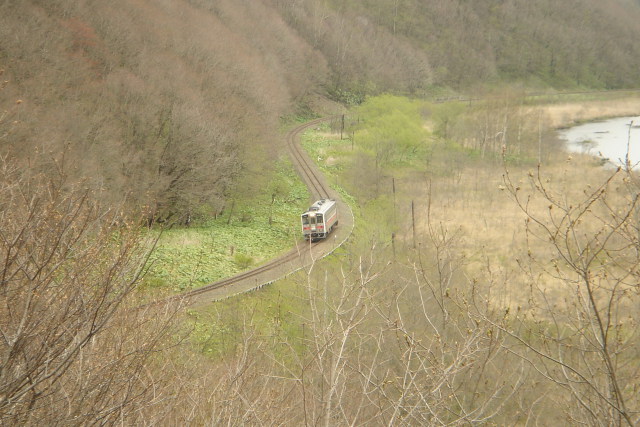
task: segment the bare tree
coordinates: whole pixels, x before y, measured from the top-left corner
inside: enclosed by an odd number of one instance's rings
[[[273,361],[256,368],[265,374],[260,384],[272,391],[260,397],[273,399],[270,407],[278,406],[287,423],[306,425],[390,425],[461,424],[509,419],[509,404],[519,392],[527,374],[524,363],[516,361],[507,375],[500,370],[508,356],[501,345],[506,336],[488,322],[480,322],[473,312],[471,292],[465,293],[466,284],[456,281],[464,277],[449,274],[457,268],[452,257],[453,241],[441,235],[439,252],[434,262],[440,265],[440,273],[433,274],[430,264],[432,253],[424,254],[419,263],[405,265],[386,262],[390,248],[371,247],[368,256],[354,256],[348,260],[349,269],[325,270],[314,264],[307,276],[307,284],[298,296],[305,299],[305,311],[296,314],[301,324],[300,339],[279,340],[273,353],[261,348]],[[250,401],[253,408],[266,406],[262,401]],[[265,420],[269,415],[263,413],[255,415]],[[236,402],[246,408],[249,403]],[[248,356],[255,364],[255,357]]]
[[[580,198],[574,199],[555,191],[539,169],[536,173],[529,173],[529,185],[516,183],[508,171],[504,175],[506,190],[524,213],[529,248],[528,255],[519,262],[530,279],[530,306],[506,317],[504,321],[494,324],[518,344],[514,351],[534,366],[544,377],[566,393],[558,394],[558,398],[566,402],[565,411],[571,422],[589,425],[636,425],[640,421],[639,372],[637,358],[640,347],[637,313],[640,303],[640,246],[636,214],[638,209],[638,191],[633,170],[617,168],[598,186],[585,188]],[[531,188],[531,195],[524,188]]]
[[[137,222],[127,221],[118,208],[102,209],[93,199],[89,191],[66,186],[63,173],[46,176],[21,173],[16,163],[3,158],[0,162],[0,366],[0,421],[3,425],[113,423],[124,418],[136,417],[140,409],[153,404],[161,388],[156,385],[157,377],[145,373],[153,364],[151,357],[165,342],[171,312],[132,310],[131,299],[141,276],[149,247],[143,243]]]

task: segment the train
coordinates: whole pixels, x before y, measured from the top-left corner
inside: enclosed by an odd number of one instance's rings
[[[301,218],[303,236],[307,240],[316,241],[321,239],[325,239],[338,224],[338,215],[337,204],[335,200],[327,199],[321,199],[312,204],[306,212],[302,213]]]

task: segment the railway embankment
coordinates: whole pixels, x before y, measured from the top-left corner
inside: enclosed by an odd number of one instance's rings
[[[205,304],[255,290],[274,282],[302,269],[310,269],[321,259],[331,254],[348,240],[352,233],[354,226],[354,216],[350,207],[341,197],[339,193],[330,187],[322,173],[300,145],[300,136],[308,129],[331,118],[320,118],[300,125],[289,131],[286,136],[287,145],[294,167],[309,190],[312,199],[330,198],[337,201],[339,216],[339,224],[327,239],[316,242],[310,242],[300,239],[290,251],[259,266],[233,276],[178,295],[176,298],[183,298],[188,305],[197,306]]]

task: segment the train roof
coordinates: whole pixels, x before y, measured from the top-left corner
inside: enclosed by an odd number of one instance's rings
[[[317,201],[312,205],[310,206],[306,213],[310,212],[325,213],[333,206],[335,205],[335,201],[334,200],[326,199],[322,199]]]

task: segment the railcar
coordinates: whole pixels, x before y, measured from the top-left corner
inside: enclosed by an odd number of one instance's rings
[[[301,215],[302,229],[303,235],[306,240],[314,241],[326,238],[333,229],[338,223],[338,217],[337,204],[334,200],[326,199],[322,199],[317,201],[305,212]]]

